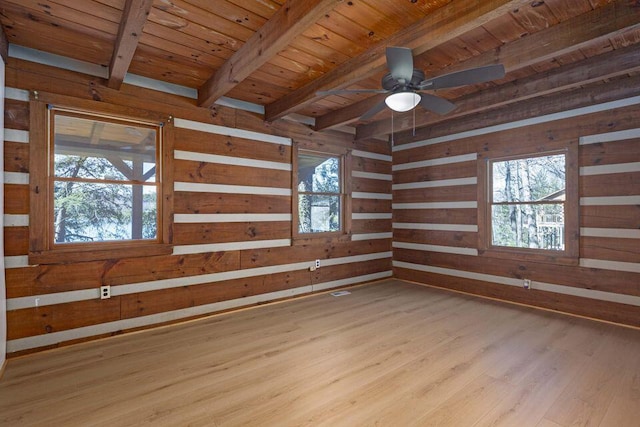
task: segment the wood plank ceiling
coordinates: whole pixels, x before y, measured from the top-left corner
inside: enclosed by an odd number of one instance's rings
[[[214,0],[0,0],[1,25],[8,43],[108,67],[109,76],[104,85],[118,89],[126,72],[197,89],[199,106],[211,106],[221,95],[265,106],[265,120],[273,121],[293,112],[315,118],[317,129],[346,125],[356,127],[358,137],[383,136],[389,132],[389,111],[383,111],[367,122],[357,119],[384,95],[362,94],[318,97],[316,91],[337,88],[380,88],[380,79],[386,72],[384,49],[388,46],[406,46],[413,50],[416,67],[423,69],[428,77],[477,66],[503,62],[508,75],[500,81],[440,91],[438,95],[454,101],[459,107],[444,118],[417,108],[414,121],[418,127],[518,101],[633,74],[640,70],[640,2],[633,0]],[[396,130],[410,129],[414,122],[413,112],[397,116]]]

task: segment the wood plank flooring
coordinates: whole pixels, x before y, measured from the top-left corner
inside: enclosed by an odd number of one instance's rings
[[[640,331],[476,298],[393,280],[352,288],[350,295],[339,297],[323,294],[211,317],[197,321],[89,343],[10,360],[0,386],[0,425],[12,426],[166,426],[304,426],[308,425],[337,426],[609,426],[640,426]]]

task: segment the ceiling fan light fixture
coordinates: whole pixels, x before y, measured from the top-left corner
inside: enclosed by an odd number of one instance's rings
[[[397,112],[405,112],[411,110],[417,106],[421,99],[420,95],[414,92],[408,91],[404,91],[391,94],[385,98],[385,102],[388,107]]]

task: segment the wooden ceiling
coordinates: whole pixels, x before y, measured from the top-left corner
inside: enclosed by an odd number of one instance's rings
[[[381,95],[364,94],[318,97],[316,91],[337,88],[380,88],[380,80],[386,71],[384,50],[388,46],[404,46],[413,49],[416,65],[430,77],[477,66],[503,63],[508,75],[500,81],[437,92],[458,105],[451,118],[514,102],[631,75],[640,70],[640,0],[232,0],[0,0],[1,23],[8,43],[104,66],[110,71],[105,84],[118,90],[126,72],[197,89],[199,105],[207,107],[223,96],[265,106],[265,120],[273,121],[292,113],[315,117],[316,129],[347,125],[356,127],[359,137],[382,136],[390,131],[388,110],[365,122],[357,119],[381,99]],[[415,122],[420,127],[447,119],[417,108]],[[397,131],[413,126],[413,113],[397,116]]]

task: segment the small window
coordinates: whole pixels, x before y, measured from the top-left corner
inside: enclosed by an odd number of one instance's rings
[[[350,175],[351,152],[341,147],[329,147],[328,152],[321,152],[299,149],[297,144],[293,146],[293,168],[294,176],[292,192],[292,244],[303,244],[312,243],[320,239],[327,241],[348,241],[351,237],[351,197],[350,182],[344,178]]]
[[[565,251],[565,222],[564,218],[566,197],[566,156],[562,153],[553,155],[490,161],[490,169],[491,191],[490,195],[491,229],[491,246],[538,249],[554,251]]]
[[[341,172],[341,158],[337,156],[317,153],[299,152],[297,166],[298,220],[298,234],[336,232],[341,231],[343,198]]]
[[[160,226],[160,191],[159,154],[161,132],[159,125],[119,119],[53,108],[50,112],[50,170],[49,174],[50,202],[50,236],[52,247],[83,243],[137,241],[158,241]]]
[[[508,157],[489,157],[479,161],[478,198],[478,224],[479,254],[492,257],[576,265],[579,254],[579,217],[577,147],[572,143],[566,149],[530,154],[522,153]]]

